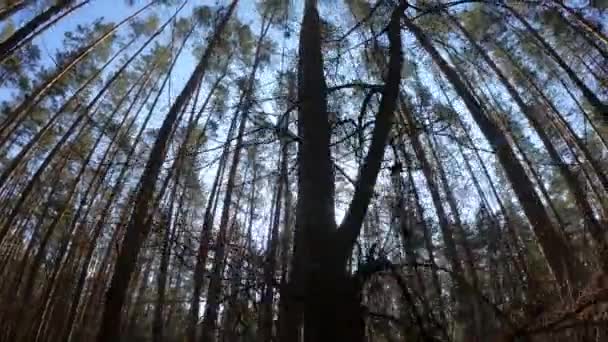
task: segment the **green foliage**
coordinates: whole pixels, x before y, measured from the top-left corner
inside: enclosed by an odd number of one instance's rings
[[[154,13],[144,18],[137,18],[130,23],[131,29],[135,36],[148,36],[155,32],[158,28],[160,24],[160,20],[157,14]]]

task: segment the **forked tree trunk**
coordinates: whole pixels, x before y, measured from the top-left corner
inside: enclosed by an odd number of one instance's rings
[[[360,284],[347,273],[347,265],[374,191],[374,186],[379,172],[392,123],[395,106],[399,91],[402,61],[399,19],[405,7],[403,3],[393,11],[388,29],[389,51],[389,66],[368,152],[355,185],[355,191],[343,221],[338,229],[335,220],[333,163],[331,159],[330,138],[331,133],[327,110],[327,89],[325,81],[321,48],[321,24],[315,1],[306,1],[300,34],[298,80],[299,120],[298,134],[301,138],[298,160],[298,201],[296,217],[295,247],[290,279],[291,284],[287,298],[289,316],[286,321],[287,329],[281,337],[281,341],[298,341],[300,322],[303,317],[305,341],[364,341],[365,330],[360,300]]]

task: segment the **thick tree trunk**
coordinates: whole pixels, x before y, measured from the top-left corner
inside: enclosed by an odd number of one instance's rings
[[[298,116],[298,135],[302,138],[298,151],[298,197],[296,213],[296,224],[293,254],[289,286],[282,304],[286,313],[280,338],[282,342],[299,342],[301,324],[305,314],[304,305],[312,303],[312,298],[308,299],[308,282],[313,281],[308,274],[315,269],[320,268],[321,253],[311,250],[314,245],[318,252],[325,250],[330,231],[335,231],[336,227],[334,211],[334,175],[330,149],[330,127],[327,114],[327,94],[323,66],[323,57],[321,51],[321,24],[315,1],[306,1],[299,39],[298,90],[299,111]],[[329,283],[331,279],[316,279],[315,284]],[[307,327],[305,340],[311,341],[312,334]],[[322,341],[321,331],[317,331],[317,341]],[[334,302],[325,302],[329,307],[333,306]],[[338,273],[345,272],[339,269]]]
[[[298,341],[300,321],[303,317],[305,341],[363,341],[365,336],[363,316],[360,300],[359,285],[347,272],[346,268],[351,251],[360,231],[380,168],[392,123],[394,108],[399,91],[402,60],[399,18],[405,6],[400,6],[393,12],[388,31],[390,45],[387,77],[375,124],[371,143],[355,187],[355,192],[340,228],[336,228],[334,208],[334,181],[330,147],[330,127],[327,111],[327,90],[325,82],[321,49],[321,25],[315,1],[306,1],[300,36],[298,80],[298,97],[300,106],[298,125],[298,131],[300,138],[298,172],[298,198],[294,254],[290,279],[291,284],[287,299],[287,311],[290,316],[286,318],[287,328],[281,337],[283,341]]]

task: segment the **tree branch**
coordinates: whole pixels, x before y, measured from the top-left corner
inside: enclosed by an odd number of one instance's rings
[[[354,194],[344,219],[337,232],[337,243],[338,253],[345,261],[349,256],[352,248],[360,232],[362,222],[366,214],[371,199],[378,174],[380,170],[385,148],[392,125],[393,116],[400,87],[402,60],[402,46],[400,28],[400,20],[401,12],[406,8],[403,2],[393,12],[389,26],[388,34],[390,43],[389,52],[390,57],[386,83],[376,118],[376,121],[369,150],[356,183]]]

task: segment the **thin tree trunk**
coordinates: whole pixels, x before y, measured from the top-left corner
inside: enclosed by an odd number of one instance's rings
[[[565,61],[561,58],[557,52],[531,25],[524,17],[513,8],[507,5],[503,5],[513,16],[517,18],[543,47],[546,51],[565,72],[581,91],[587,100],[595,109],[598,115],[603,118],[604,121],[608,122],[608,105],[600,100],[598,96],[581,80],[573,69],[569,67]]]
[[[232,194],[240,161],[240,156],[243,145],[243,137],[248,118],[250,108],[253,103],[254,82],[260,61],[262,44],[270,27],[271,17],[266,23],[266,15],[261,25],[261,29],[256,48],[255,55],[252,68],[247,80],[242,95],[236,110],[241,113],[241,119],[238,130],[226,187],[215,248],[215,261],[210,280],[204,318],[202,324],[201,341],[207,341],[211,342],[216,340],[216,324],[219,307],[219,298],[221,290],[221,278],[224,268],[224,262],[229,213],[232,201]]]
[[[69,6],[74,0],[57,0],[55,3],[33,18],[23,26],[17,30],[9,37],[0,43],[0,60],[4,58],[16,45],[32,33],[39,27],[43,25],[53,17],[61,12]]]
[[[461,30],[476,50],[499,78],[502,84],[507,90],[512,98],[516,103],[521,111],[526,117],[540,138],[552,161],[558,168],[575,200],[576,204],[582,215],[594,238],[600,263],[604,269],[608,270],[608,246],[603,236],[602,229],[599,222],[595,218],[593,210],[587,199],[586,194],[575,175],[571,171],[551,141],[545,129],[539,120],[537,113],[533,113],[531,107],[527,106],[517,91],[515,87],[507,78],[482,47],[477,43],[472,35],[454,17],[449,16],[450,20]]]
[[[582,15],[575,10],[565,5],[564,0],[554,0],[553,2],[557,4],[576,19],[577,21],[585,30],[608,46],[608,38],[601,31],[601,30],[589,21]]]
[[[103,127],[84,160],[76,177],[68,191],[62,207],[47,230],[47,234],[52,234],[69,208],[71,208],[71,200],[75,193],[78,185],[85,172],[90,161],[97,149],[104,135],[106,130],[113,121],[115,115],[126,101],[133,90],[145,79],[147,72],[144,72],[141,76],[126,92],[116,105],[114,111],[110,113]],[[31,291],[37,272],[40,262],[45,255],[46,250],[41,246],[38,251],[31,272],[24,288],[22,304],[23,302],[26,307],[31,299]],[[61,265],[65,265],[68,261],[62,263],[63,255],[67,249],[70,237],[72,236],[76,226],[72,225],[65,240],[61,245],[57,258],[59,260],[53,273],[50,279],[50,284],[49,288],[54,289],[56,288],[53,283],[55,279],[61,270]],[[53,296],[50,295],[44,306],[44,313],[48,310]],[[50,290],[51,294],[56,291]],[[18,320],[16,324],[21,324]],[[80,140],[77,136],[76,141]]]
[[[193,278],[193,293],[190,304],[190,309],[188,313],[188,321],[186,337],[189,342],[196,342],[197,338],[197,328],[199,317],[200,294],[203,286],[204,274],[210,245],[212,228],[215,215],[215,204],[219,197],[220,185],[223,176],[228,155],[229,144],[229,140],[232,135],[236,125],[236,121],[238,117],[238,110],[231,120],[231,124],[227,134],[226,142],[221,156],[218,165],[215,178],[211,189],[203,219],[203,224],[201,230]]]
[[[283,192],[284,183],[281,175],[287,172],[287,161],[282,159],[288,154],[282,151],[280,174],[277,180],[277,189],[276,191],[273,218],[269,235],[267,251],[266,256],[266,260],[264,264],[264,278],[265,288],[261,300],[261,308],[259,316],[259,326],[258,337],[260,342],[271,341],[272,339],[273,323],[274,319],[273,310],[275,276],[277,260],[277,254],[279,239],[279,230],[281,210],[282,210],[281,203]],[[282,150],[288,147],[283,143]],[[284,209],[289,211],[289,208]]]
[[[454,69],[443,59],[424,32],[406,16],[404,21],[407,28],[413,33],[417,40],[431,56],[433,60],[452,84],[488,141],[496,153],[499,160],[502,165],[520,203],[533,228],[546,259],[559,285],[561,292],[567,295],[571,290],[579,287],[582,280],[581,274],[584,269],[580,263],[571,253],[567,243],[558,233],[538,196],[534,191],[534,187],[509,145],[506,137],[496,124],[485,114],[481,105],[469,91]]]
[[[79,173],[70,190],[66,200],[68,203],[74,194],[75,188],[86,170],[86,167],[96,151],[98,146],[105,134],[105,131],[114,120],[113,119],[114,115],[118,112],[124,102],[129,96],[132,91],[142,82],[140,89],[141,91],[151,73],[148,69],[141,76],[132,86],[119,101],[116,105],[114,111],[109,116],[94,144],[82,165]],[[51,294],[45,307],[43,317],[45,317],[49,309],[51,298],[57,290],[56,284],[53,284],[53,276],[51,276]],[[74,232],[76,229],[76,223],[78,219],[77,214],[81,212],[81,207],[77,208],[77,213],[70,221],[71,223],[68,229],[69,232]],[[67,209],[69,207],[66,205],[57,216],[51,226],[53,228],[57,225]],[[130,110],[126,110],[122,123],[123,124]],[[67,264],[70,258],[69,257],[61,264],[63,265]],[[83,199],[87,199],[88,193],[84,192]],[[106,154],[111,147],[111,144],[106,147]],[[63,245],[62,250],[66,249],[68,245]],[[135,104],[136,99],[134,99],[131,106]],[[72,249],[74,249],[75,241],[72,244]],[[77,235],[74,235],[74,239],[76,239]],[[90,190],[90,186],[87,190],[87,192]],[[39,329],[39,334],[42,333]],[[59,255],[64,254],[60,252]],[[118,130],[117,133],[114,137],[118,134]]]
[[[134,139],[136,143],[132,145],[126,155],[125,163],[116,179],[115,184],[112,188],[93,230],[91,245],[94,246],[110,213],[111,207],[115,200],[120,194],[125,184],[124,182],[128,175],[129,168],[138,144],[153,114],[157,104],[171,76],[176,63],[183,50],[183,45],[177,52],[165,75],[161,85],[150,107],[146,116],[141,124],[140,128]],[[79,294],[83,288],[86,275],[92,255],[92,249],[85,259],[84,265],[81,272],[76,292],[73,298],[80,298]],[[75,316],[78,302],[73,300],[73,306],[70,313],[68,323],[65,340],[71,341],[75,334],[74,325]],[[126,129],[127,137],[141,111],[153,93],[151,90],[143,101]],[[103,174],[100,178],[100,182],[102,182],[111,165],[110,164]],[[86,314],[89,305],[85,304],[83,310]],[[88,217],[88,210],[82,217]],[[110,146],[114,143],[116,139],[110,142]],[[115,154],[109,159],[114,160]],[[188,35],[183,39],[188,40]],[[91,204],[95,197],[91,198]],[[77,224],[74,220],[72,224]],[[104,261],[108,258],[104,256]]]
[[[549,107],[554,115],[546,114],[553,123],[558,131],[564,138],[567,143],[570,141],[582,154],[591,167],[591,168],[602,186],[605,192],[608,192],[608,177],[601,166],[598,159],[594,157],[585,144],[583,144],[575,133],[570,124],[564,119],[562,114],[551,100],[547,96],[538,84],[525,70],[523,70],[520,64],[516,62],[508,51],[501,48],[511,63],[526,80],[538,94],[541,98]],[[575,152],[571,150],[572,155],[578,160],[578,158]],[[602,196],[597,193],[597,197],[601,200]],[[583,164],[579,162],[579,163],[583,169]],[[588,181],[593,182],[590,177]]]
[[[405,123],[411,129],[408,133],[410,137],[410,142],[424,175],[434,205],[446,251],[446,256],[453,272],[465,278],[465,274],[458,252],[453,230],[454,225],[450,221],[444,207],[434,172],[425,152],[421,141],[419,137],[419,132],[415,131],[416,124],[403,99],[401,101],[400,111]],[[455,320],[464,326],[463,336],[455,337],[456,341],[463,341],[464,336],[470,338],[479,337],[470,324],[470,319],[473,314],[474,309],[472,307],[465,289],[455,280],[455,291],[457,304],[459,309],[456,314]]]
[[[4,64],[17,50],[24,46],[59,21],[63,19],[77,9],[89,3],[91,0],[85,0],[69,8],[66,7],[75,0],[59,0],[56,4],[50,7],[43,13],[38,16],[14,33],[12,36],[0,43],[0,64]],[[46,17],[47,24],[44,24],[44,20],[33,25],[33,21],[41,19],[46,14],[53,10],[55,10],[53,14]],[[49,21],[49,19],[63,10],[63,8],[67,8],[65,11],[55,18]],[[24,32],[26,29],[28,32]],[[2,15],[0,11],[0,16]]]
[[[0,141],[4,141],[8,129],[15,125],[18,126],[25,116],[38,104],[42,101],[44,95],[76,65],[92,52],[98,46],[108,38],[122,26],[156,3],[155,0],[151,2],[117,24],[98,38],[88,45],[74,53],[74,56],[70,59],[58,70],[50,77],[46,79],[43,83],[38,86],[14,109],[8,113],[6,118],[0,125]]]
[[[4,21],[5,20],[12,15],[25,8],[30,2],[31,1],[23,0],[18,0],[20,1],[16,1],[12,4],[7,6],[0,9],[0,21]]]
[[[175,234],[176,224],[172,225],[173,217],[173,212],[175,204],[181,176],[180,172],[181,166],[178,162],[177,169],[177,173],[174,182],[174,187],[170,195],[169,203],[167,211],[161,220],[161,225],[164,226],[164,233],[161,250],[159,271],[157,277],[157,297],[154,312],[152,327],[152,337],[154,342],[162,342],[164,337],[164,328],[163,321],[165,301],[166,291],[167,274],[169,266],[170,252],[171,246],[170,237]]]
[[[176,99],[163,122],[149,157],[143,174],[139,182],[139,189],[134,202],[134,208],[131,220],[127,228],[125,238],[116,261],[116,265],[109,289],[106,294],[106,303],[101,323],[101,329],[97,338],[98,342],[118,341],[120,337],[120,326],[122,313],[127,287],[136,264],[137,257],[148,232],[141,230],[147,220],[151,197],[154,192],[156,182],[165,158],[168,141],[175,125],[175,121],[188,100],[201,82],[216,45],[220,42],[220,37],[239,0],[233,0],[214,32],[202,57],[182,91]]]
[[[421,225],[426,249],[430,263],[434,267],[431,270],[431,277],[433,286],[439,305],[439,315],[442,323],[447,324],[446,314],[446,305],[443,299],[443,293],[436,266],[436,260],[432,238],[432,234],[425,218],[424,211],[418,191],[414,182],[413,173],[413,166],[405,150],[404,139],[401,139],[400,144],[402,155],[404,159],[407,171],[408,179],[413,197],[419,224]]]
[[[78,101],[75,112],[81,108],[81,104],[79,101],[79,95],[103,73],[121,53],[125,51],[131,44],[135,40],[132,40],[110,58],[101,68],[85,81],[63,105],[52,115],[44,126],[30,139],[26,145],[22,147],[3,170],[0,176],[0,188],[4,185],[16,168],[24,161],[28,161],[28,155],[32,150],[40,141],[61,116],[65,115],[67,110],[72,105],[73,101]],[[4,146],[4,142],[14,133],[10,132],[4,141],[0,141],[0,147],[3,147],[9,148],[12,144]]]

